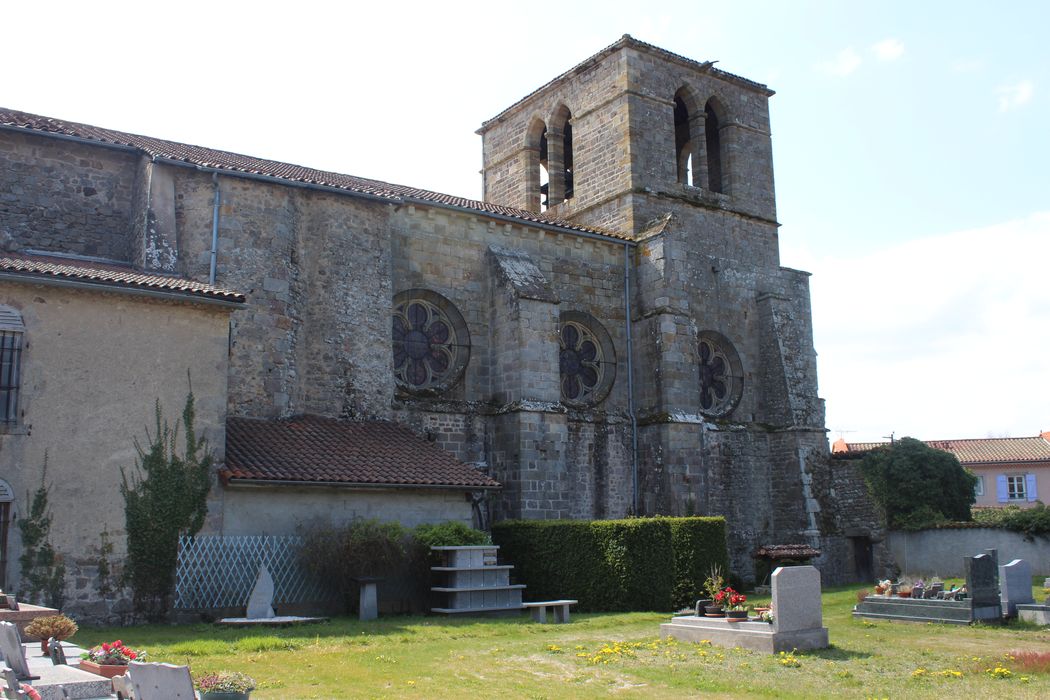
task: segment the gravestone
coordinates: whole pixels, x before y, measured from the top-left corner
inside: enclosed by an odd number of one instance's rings
[[[377,588],[377,584],[383,580],[381,577],[359,577],[355,579],[359,585],[359,620],[364,621],[377,619],[378,615]]]
[[[1004,615],[1011,617],[1017,617],[1017,604],[1029,604],[1035,602],[1032,593],[1032,576],[1030,564],[1026,560],[1016,559],[1007,564],[999,567],[1001,594],[1001,603]]]
[[[256,582],[248,601],[246,615],[248,619],[267,619],[276,617],[272,606],[274,594],[274,582],[268,569],[263,563],[260,567]]]
[[[5,665],[13,670],[19,679],[25,680],[31,678],[36,678],[30,672],[17,627],[13,623],[5,622],[0,622],[0,654],[3,658]]]
[[[702,617],[698,615],[677,616],[660,626],[661,637],[670,637],[693,642],[706,642],[725,647],[741,647],[772,653],[826,648],[829,644],[828,630],[822,626],[820,572],[812,566],[793,566],[777,568],[771,578],[774,618],[773,624],[757,621],[730,622],[727,618]]]
[[[820,573],[815,567],[809,566],[778,567],[772,577],[774,628],[778,632],[789,632],[822,628],[822,620]]]
[[[992,554],[983,554],[964,558],[967,593],[972,602],[972,620],[996,620],[1001,618],[1001,606],[999,590],[998,571],[995,555],[995,550],[988,550]]]

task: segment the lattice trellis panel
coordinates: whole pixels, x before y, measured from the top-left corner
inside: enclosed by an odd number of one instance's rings
[[[274,604],[326,601],[331,594],[299,566],[297,555],[302,543],[301,538],[294,536],[199,536],[194,538],[184,537],[180,541],[176,579],[174,608],[179,609],[204,609],[242,606],[246,604],[261,565],[265,563],[273,578],[275,587]]]

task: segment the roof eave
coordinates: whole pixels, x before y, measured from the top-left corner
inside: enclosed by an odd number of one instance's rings
[[[229,476],[228,472],[222,475],[224,484],[230,487],[245,487],[249,488],[268,487],[310,487],[339,488],[359,490],[382,490],[386,489],[403,490],[409,489],[418,490],[451,490],[468,492],[498,490],[502,489],[502,485],[417,484],[409,483],[384,483],[362,482],[322,481],[246,478]]]
[[[182,292],[174,290],[163,290],[99,281],[75,279],[54,276],[47,273],[0,270],[0,281],[8,281],[49,286],[63,287],[98,292],[107,292],[168,300],[225,307],[234,309],[245,308],[246,300],[233,300],[214,297],[194,292]]]

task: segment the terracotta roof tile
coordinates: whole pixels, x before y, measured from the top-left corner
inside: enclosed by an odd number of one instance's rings
[[[935,440],[924,441],[928,446],[951,453],[963,464],[1037,462],[1043,461],[1050,462],[1050,442],[1040,436],[1035,437]],[[872,443],[847,443],[848,451],[852,453],[866,451],[888,445],[884,442]]]
[[[383,421],[353,422],[309,415],[280,420],[228,418],[226,435],[226,467],[221,476],[228,480],[254,480],[280,482],[311,482],[331,484],[390,485],[425,487],[462,487],[466,489],[500,489],[499,483],[399,424]]]
[[[127,266],[57,256],[5,253],[0,256],[0,272],[13,273],[28,280],[39,279],[58,279],[81,282],[119,289],[135,289],[236,303],[244,303],[247,299],[242,293],[173,276],[144,273]]]
[[[375,197],[395,203],[401,202],[443,205],[565,229],[623,240],[632,240],[622,233],[583,226],[561,219],[523,210],[385,182],[321,170],[224,151],[112,130],[8,109],[0,107],[0,126],[62,135],[134,149],[152,157],[184,162],[193,165],[311,185],[316,185]]]

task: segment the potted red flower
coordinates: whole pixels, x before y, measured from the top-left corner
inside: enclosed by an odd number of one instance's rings
[[[110,643],[104,643],[94,647],[81,655],[80,668],[107,678],[125,674],[131,660],[144,661],[147,655],[144,650],[135,650],[124,645],[120,639]]]
[[[737,592],[730,588],[728,596],[728,602],[729,606],[726,613],[727,620],[732,622],[739,621],[747,620],[747,609],[744,604],[747,600],[747,596]]]

